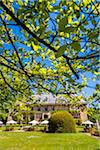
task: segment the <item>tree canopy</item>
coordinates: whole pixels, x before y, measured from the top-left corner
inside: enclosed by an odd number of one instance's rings
[[[40,92],[46,91],[51,92],[55,94],[65,94],[69,95],[77,93],[81,88],[87,85],[86,77],[84,75],[85,72],[91,72],[94,78],[98,76],[98,70],[99,48],[100,45],[99,40],[99,14],[100,6],[98,1],[94,0],[85,0],[81,1],[71,0],[73,1],[65,0],[58,0],[60,1],[52,0],[49,1],[45,0],[0,0],[0,64],[0,79],[9,87],[11,92],[13,91],[28,95],[28,92]]]

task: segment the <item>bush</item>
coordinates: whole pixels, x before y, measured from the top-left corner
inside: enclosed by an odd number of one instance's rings
[[[91,135],[98,136],[100,136],[100,130],[99,132],[96,128],[92,128],[91,131]]]
[[[76,124],[79,125],[83,124],[82,123],[81,119],[74,119]]]
[[[59,112],[54,112],[56,113],[52,114],[50,119],[49,120],[49,127],[48,128],[50,133],[58,133],[56,132],[63,133],[71,133],[76,132],[75,124],[74,119],[72,116],[72,115],[65,111],[57,111]]]
[[[5,131],[11,131],[15,130],[14,126],[12,125],[6,125]]]

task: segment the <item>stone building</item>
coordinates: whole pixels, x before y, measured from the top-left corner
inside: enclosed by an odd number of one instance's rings
[[[78,102],[74,104],[73,103],[69,103],[67,100],[60,96],[61,97],[54,97],[51,95],[46,95],[42,94],[44,95],[34,95],[35,99],[34,103],[30,102],[26,102],[26,105],[27,109],[22,111],[22,117],[21,119],[24,124],[26,120],[27,124],[29,122],[27,121],[35,120],[40,121],[42,120],[49,119],[51,115],[54,111],[60,110],[64,110],[68,111],[72,114],[75,119],[80,119],[83,123],[86,119],[87,120],[86,103],[83,101]]]
[[[33,110],[34,110],[33,116],[32,114],[31,114],[30,118],[38,121],[48,119],[50,118],[52,112],[59,110],[65,110],[70,112],[75,119],[80,119],[83,123],[86,119],[87,121],[87,118],[86,105],[82,103],[77,106],[72,105],[74,104],[69,104],[53,103],[45,103],[47,104],[42,104],[33,106],[32,109]]]

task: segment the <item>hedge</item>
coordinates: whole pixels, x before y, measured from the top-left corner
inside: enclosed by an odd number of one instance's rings
[[[75,133],[76,131],[75,123],[74,119],[71,114],[66,111],[59,111],[57,112],[56,112],[52,114],[50,119],[49,120],[49,127],[48,128],[50,133],[58,133],[56,132],[63,133]]]

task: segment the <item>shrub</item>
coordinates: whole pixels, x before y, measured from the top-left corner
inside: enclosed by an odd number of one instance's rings
[[[90,135],[99,136],[100,136],[100,130],[99,132],[96,128],[92,128],[90,133],[92,134]]]
[[[58,133],[56,132],[63,133],[71,133],[76,132],[75,124],[74,119],[72,116],[72,115],[65,111],[57,111],[59,112],[54,112],[56,113],[52,114],[50,119],[49,120],[49,128],[48,126],[49,132],[54,133]]]
[[[15,129],[13,125],[6,125],[5,131],[11,131]]]
[[[76,124],[79,125],[83,124],[82,123],[81,119],[74,119]]]

